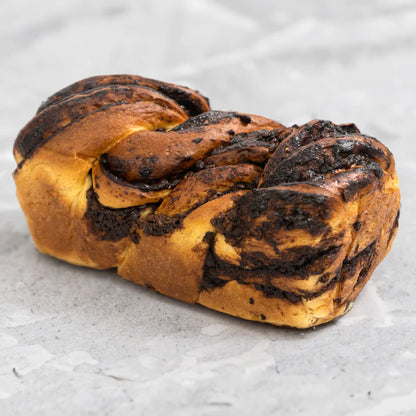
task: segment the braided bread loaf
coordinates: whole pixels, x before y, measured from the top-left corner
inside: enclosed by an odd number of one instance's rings
[[[22,130],[15,141],[14,152],[18,166],[14,174],[18,197],[36,245],[40,251],[72,263],[101,269],[116,267],[121,276],[166,295],[190,303],[198,303],[219,311],[247,319],[302,328],[325,323],[346,312],[376,267],[389,250],[397,230],[400,197],[393,156],[378,140],[361,134],[354,124],[336,125],[330,122],[315,120],[302,126],[287,127],[263,117],[232,112],[210,111],[208,100],[192,89],[135,76],[118,75],[93,77],[76,83],[58,92],[42,104],[34,118]]]

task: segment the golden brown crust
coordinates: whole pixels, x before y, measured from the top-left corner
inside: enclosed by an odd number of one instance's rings
[[[24,127],[15,142],[14,152],[18,167],[14,174],[18,197],[36,245],[41,251],[75,264],[98,268],[117,267],[121,276],[166,295],[250,320],[302,328],[325,323],[345,313],[391,246],[397,231],[400,195],[393,157],[387,148],[374,138],[362,135],[354,124],[338,125],[325,121],[314,120],[302,126],[287,127],[263,117],[232,112],[209,111],[208,101],[198,93],[187,88],[131,75],[97,76],[77,82],[53,95],[40,108],[37,115]]]
[[[21,131],[16,139],[14,146],[14,153],[18,163],[31,156],[42,143],[60,130],[81,119],[99,111],[104,111],[110,107],[114,107],[119,105],[140,102],[149,102],[155,104],[160,107],[172,110],[182,116],[182,121],[187,118],[185,113],[176,102],[161,94],[147,88],[136,86],[108,85],[108,86],[99,88],[72,95],[53,104],[49,104],[43,111],[37,113],[32,119]]]
[[[51,105],[57,103],[66,98],[76,94],[88,92],[97,88],[115,85],[118,86],[127,86],[131,87],[136,86],[146,87],[158,92],[175,101],[190,116],[196,115],[209,110],[209,104],[208,99],[197,92],[189,88],[172,84],[134,75],[107,75],[103,76],[96,76],[84,79],[73,84],[59,91],[47,99],[38,109],[38,113],[42,111]]]

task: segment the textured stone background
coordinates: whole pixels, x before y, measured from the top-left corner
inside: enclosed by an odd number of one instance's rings
[[[1,415],[63,415],[86,414],[115,415],[182,415],[285,414],[377,416],[416,415],[416,370],[415,237],[416,233],[414,179],[416,172],[416,149],[413,126],[416,115],[416,4],[415,0],[328,1],[224,0],[135,1],[85,0],[60,1],[0,0],[0,409]],[[18,205],[10,173],[15,167],[10,151],[16,134],[34,113],[40,102],[59,88],[87,76],[108,73],[131,73],[188,85],[210,97],[213,108],[258,113],[288,124],[306,122],[315,117],[341,122],[355,121],[363,132],[380,138],[394,152],[403,195],[401,225],[394,247],[362,293],[350,315],[316,330],[296,331],[247,322],[195,306],[189,306],[150,292],[117,277],[113,271],[95,271],[69,265],[37,253]]]

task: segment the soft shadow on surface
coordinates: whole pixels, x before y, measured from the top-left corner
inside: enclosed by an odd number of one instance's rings
[[[146,288],[124,279],[117,274],[116,269],[104,270],[96,270],[72,265],[39,253],[38,255],[44,257],[43,262],[48,266],[63,268],[67,269],[71,274],[75,273],[85,281],[84,287],[78,286],[79,291],[87,290],[89,295],[94,296],[94,292],[87,280],[94,280],[94,286],[104,284],[106,289],[114,291],[113,301],[117,301],[116,291],[131,292],[131,297],[139,297],[139,301],[149,303],[158,311],[153,317],[155,325],[159,319],[163,321],[167,312],[174,312],[177,319],[176,324],[178,331],[188,327],[187,321],[192,314],[192,320],[200,321],[201,327],[193,327],[199,332],[205,325],[223,325],[235,332],[240,332],[247,335],[277,339],[297,339],[301,337],[309,337],[327,330],[332,326],[336,325],[336,320],[326,324],[315,327],[304,329],[285,327],[278,327],[271,324],[246,320],[210,309],[198,304],[188,304],[161,294],[151,289]],[[62,275],[56,277],[58,281],[62,279]]]
[[[60,314],[72,314],[74,320],[78,314],[80,319],[94,319],[94,309],[96,314],[113,313],[116,322],[123,321],[123,312],[111,311],[111,305],[123,304],[125,316],[131,324],[131,331],[136,330],[135,325],[130,316],[142,313],[142,308],[152,309],[153,325],[162,325],[167,315],[174,314],[176,319],[174,326],[169,329],[181,331],[185,328],[189,331],[189,321],[192,321],[191,329],[199,332],[207,325],[224,325],[235,333],[275,339],[295,339],[328,330],[335,322],[308,329],[300,329],[285,327],[278,327],[265,323],[249,321],[206,308],[198,304],[192,305],[170,298],[126,280],[118,275],[116,269],[98,270],[70,264],[39,252],[34,245],[23,216],[19,212],[13,211],[7,214],[0,223],[0,228],[3,232],[0,241],[0,255],[8,263],[8,273],[1,278],[5,293],[12,293],[17,280],[22,286],[19,290],[19,296],[25,306],[34,310],[39,314],[59,318]]]
[[[137,331],[137,325],[148,325],[143,315],[152,320],[152,325],[168,329],[170,333],[185,331],[189,333],[201,332],[207,325],[226,325],[229,335],[239,335],[280,340],[306,338],[314,338],[316,334],[320,334],[355,325],[367,316],[371,319],[380,321],[383,310],[383,306],[373,286],[373,279],[382,282],[381,272],[389,269],[389,265],[384,263],[369,282],[370,290],[364,289],[351,313],[345,317],[341,317],[329,323],[306,329],[278,327],[265,323],[248,321],[206,308],[198,304],[190,305],[155,292],[126,280],[117,275],[116,269],[99,270],[73,265],[39,252],[32,241],[23,215],[17,210],[4,212],[0,223],[0,257],[6,266],[5,271],[0,278],[3,291],[8,303],[14,303],[35,311],[42,316],[51,316],[58,320],[69,314],[74,319],[92,324],[99,315],[108,320],[107,326],[124,324],[126,330]],[[397,256],[398,250],[393,250],[393,259]]]

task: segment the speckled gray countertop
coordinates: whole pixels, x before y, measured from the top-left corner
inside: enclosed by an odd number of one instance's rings
[[[0,343],[0,415],[251,415],[255,414],[384,416],[416,414],[416,289],[415,210],[416,142],[414,136],[416,85],[416,2],[412,0],[333,1],[219,0],[143,1],[57,1],[1,0],[0,5]],[[15,168],[11,153],[14,138],[44,98],[60,88],[86,76],[108,73],[133,73],[195,87],[211,98],[212,108],[261,114],[289,125],[320,117],[338,122],[355,122],[363,132],[380,138],[395,154],[402,193],[402,212],[399,233],[391,252],[378,268],[348,316],[313,330],[290,330],[245,321],[163,297],[121,279],[112,271],[98,271],[72,266],[38,253],[33,244],[17,202],[11,172]]]

